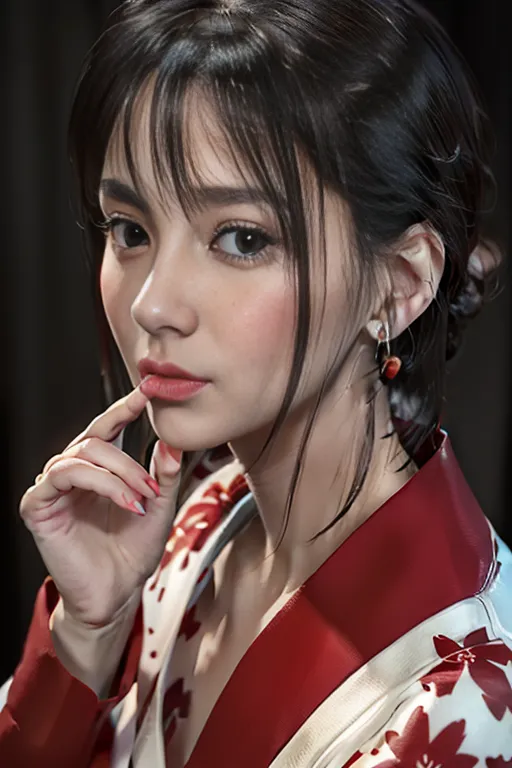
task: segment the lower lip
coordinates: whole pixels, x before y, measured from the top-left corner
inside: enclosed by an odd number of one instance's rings
[[[142,382],[140,389],[144,395],[150,399],[155,398],[172,402],[186,400],[192,397],[205,387],[209,383],[206,381],[202,381],[186,379],[176,379],[155,375],[151,375]]]

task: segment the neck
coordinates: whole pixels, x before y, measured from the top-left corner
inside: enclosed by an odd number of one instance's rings
[[[345,504],[357,471],[368,423],[367,384],[363,377],[359,377],[361,382],[348,388],[343,384],[330,391],[320,406],[301,465],[289,514],[285,517],[289,493],[294,476],[299,448],[306,424],[306,416],[294,414],[282,428],[265,454],[254,463],[262,442],[254,436],[237,442],[231,446],[236,456],[249,469],[247,476],[259,510],[259,519],[247,534],[251,538],[250,549],[263,554],[267,572],[279,591],[289,592],[301,585],[340,545],[344,540],[410,479],[416,470],[413,464],[398,472],[408,458],[395,435],[384,438],[390,431],[390,413],[385,389],[381,388],[375,400],[375,436],[373,450],[366,477],[360,493],[343,518],[317,538],[318,533],[331,524]]]

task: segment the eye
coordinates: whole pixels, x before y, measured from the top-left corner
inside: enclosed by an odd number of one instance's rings
[[[110,234],[115,244],[118,248],[126,250],[139,248],[149,245],[149,237],[143,227],[131,220],[118,217],[113,217],[108,219],[101,225],[103,230]]]
[[[223,227],[215,233],[212,245],[213,250],[221,251],[227,259],[234,261],[250,263],[262,258],[266,249],[270,246],[274,245],[278,242],[274,238],[259,227],[239,224],[230,224]]]

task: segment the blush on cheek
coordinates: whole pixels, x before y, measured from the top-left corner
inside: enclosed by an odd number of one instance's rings
[[[253,297],[246,301],[233,326],[233,330],[237,337],[235,344],[239,349],[245,360],[252,358],[256,361],[261,361],[262,357],[283,362],[288,359],[290,351],[293,347],[295,319],[295,298],[291,287],[278,292],[267,292],[257,298]]]

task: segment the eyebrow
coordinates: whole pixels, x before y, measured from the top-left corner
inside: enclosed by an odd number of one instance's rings
[[[198,202],[199,207],[205,207],[209,205],[225,206],[239,204],[251,204],[271,206],[268,196],[264,194],[262,190],[254,187],[213,186],[204,186],[195,190],[195,196]]]
[[[138,194],[133,188],[117,179],[111,178],[106,178],[101,180],[99,190],[100,194],[119,203],[125,204],[137,209],[145,215],[149,215],[150,211],[150,207],[147,201]]]
[[[253,187],[215,186],[206,186],[193,189],[198,210],[210,206],[224,206],[240,204],[249,204],[264,205],[268,207],[273,207],[267,195],[260,189]],[[107,178],[100,181],[100,193],[106,197],[138,209],[142,214],[150,215],[150,205],[135,189],[117,179]]]

